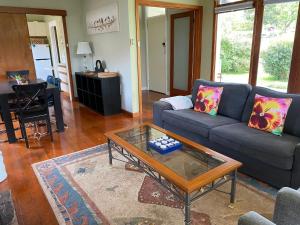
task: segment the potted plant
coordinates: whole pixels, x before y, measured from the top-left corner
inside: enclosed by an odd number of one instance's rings
[[[21,75],[17,75],[16,74],[15,79],[17,82],[17,84],[22,85],[23,84],[27,84],[27,82]]]

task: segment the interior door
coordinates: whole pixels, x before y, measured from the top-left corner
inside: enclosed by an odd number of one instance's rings
[[[185,95],[190,94],[192,87],[193,60],[194,32],[194,12],[190,11],[171,15],[171,41],[170,68],[170,93],[172,96],[177,95]]]
[[[165,14],[161,16],[157,16],[147,19],[148,33],[148,56],[149,78],[149,88],[150,90],[166,94],[166,52],[165,48],[166,34],[166,21]]]
[[[35,72],[33,59],[32,52],[30,46],[29,32],[28,29],[26,15],[24,14],[0,13],[0,29],[1,33],[0,38],[0,79],[6,79],[6,71],[25,70],[30,70],[30,75],[28,76],[32,79],[35,78]]]

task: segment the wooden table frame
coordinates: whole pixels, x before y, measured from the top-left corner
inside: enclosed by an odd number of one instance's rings
[[[231,180],[231,189],[230,193],[225,193],[230,195],[230,202],[234,204],[235,200],[237,174],[237,170],[242,164],[239,162],[213,151],[205,147],[180,136],[149,123],[146,123],[141,125],[130,128],[121,129],[106,133],[105,135],[108,139],[109,159],[110,166],[112,163],[113,159],[132,164],[133,165],[139,168],[162,185],[179,199],[184,202],[185,208],[185,225],[191,225],[191,211],[190,213],[191,203],[198,199],[202,196],[218,188]],[[216,157],[225,161],[223,164],[189,181],[180,176],[173,171],[144,152],[136,147],[130,144],[115,134],[117,133],[129,130],[138,127],[147,125],[164,133],[167,135],[195,148],[195,150],[201,151]],[[113,149],[129,161],[126,161],[113,156],[112,151]]]

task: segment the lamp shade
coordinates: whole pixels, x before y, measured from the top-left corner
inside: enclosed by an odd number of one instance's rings
[[[77,50],[77,54],[79,55],[83,54],[81,55],[84,55],[92,54],[92,52],[89,42],[78,42]]]

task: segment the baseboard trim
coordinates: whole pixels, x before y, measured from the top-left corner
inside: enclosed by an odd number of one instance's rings
[[[136,118],[140,116],[140,113],[138,112],[134,113],[126,111],[127,110],[122,109],[122,112],[126,115],[132,118]]]
[[[156,91],[149,89],[149,92],[152,92],[164,95],[167,95],[165,93]]]

